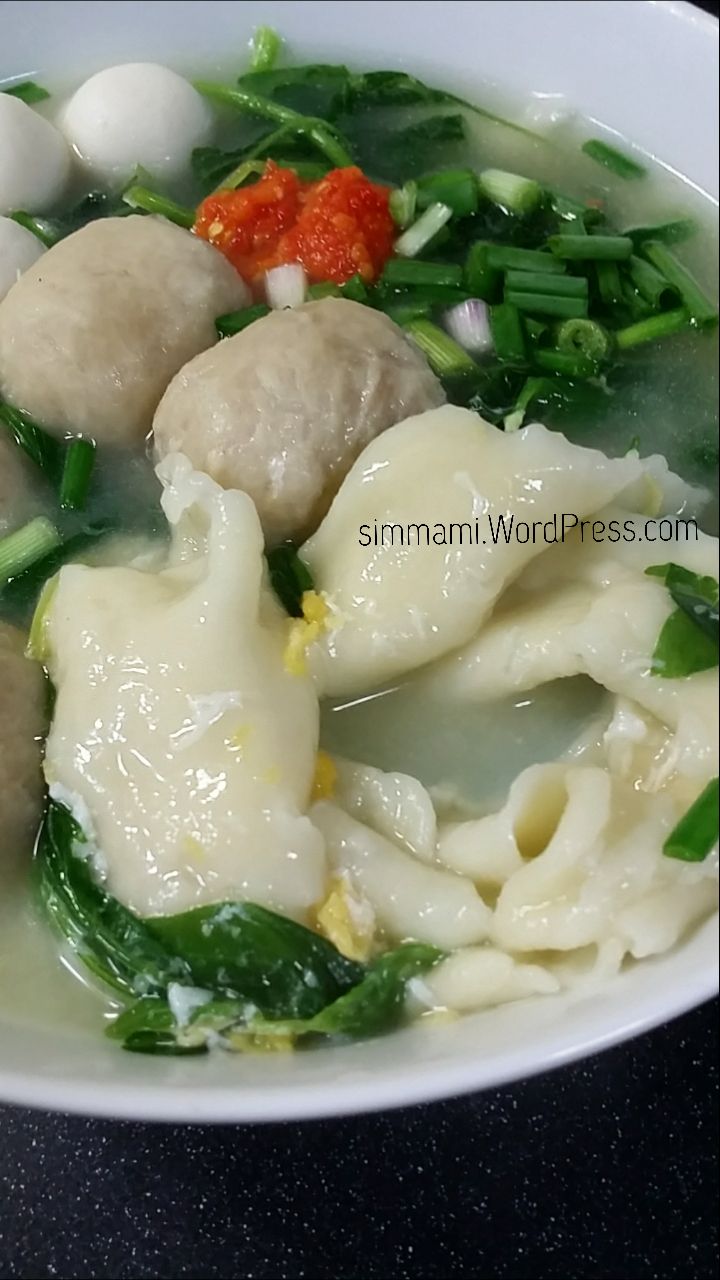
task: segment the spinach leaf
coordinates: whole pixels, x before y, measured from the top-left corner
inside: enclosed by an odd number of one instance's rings
[[[189,981],[187,965],[158,942],[144,922],[102,889],[95,879],[89,857],[91,852],[84,834],[66,807],[50,800],[40,833],[36,857],[36,869],[40,899],[47,915],[74,948],[87,967],[110,986],[122,992],[136,994],[140,989],[161,990],[170,981]]]
[[[672,562],[648,568],[645,572],[650,576],[655,576],[662,579],[675,603],[716,645],[720,644],[720,631],[718,605],[720,592],[718,582],[710,576],[702,576]]]
[[[718,582],[711,577],[698,575],[673,562],[647,568],[646,574],[662,579],[677,607],[663,625],[652,658],[652,674],[666,678],[681,678],[717,666],[719,658]]]
[[[309,568],[301,558],[293,544],[288,541],[266,553],[266,557],[271,585],[277,596],[290,616],[302,617],[302,597],[304,592],[313,589],[313,580]]]
[[[682,678],[718,666],[718,653],[716,644],[698,628],[683,610],[677,608],[668,618],[662,628],[652,656],[651,671],[653,675],[669,679]]]
[[[192,985],[232,993],[254,1004],[263,1016],[269,1018],[309,1018],[362,979],[363,968],[347,959],[327,940],[293,921],[254,904],[226,902],[218,905],[197,908],[174,916],[147,918],[144,923],[165,950],[182,958],[188,969]]]
[[[258,1034],[302,1036],[307,1035],[320,1035],[346,1039],[368,1038],[391,1030],[402,1018],[406,987],[410,979],[427,970],[443,958],[443,953],[435,947],[415,942],[407,942],[393,951],[381,956],[369,966],[363,980],[311,1018],[302,1020],[283,1020],[276,1023],[268,1023],[258,1020],[251,1021],[250,1030]]]
[[[310,64],[301,66],[246,73],[238,78],[238,84],[254,93],[269,98],[304,115],[334,120],[347,107],[351,85],[355,78],[345,65],[321,64]]]

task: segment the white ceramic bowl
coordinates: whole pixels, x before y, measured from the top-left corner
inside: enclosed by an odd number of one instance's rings
[[[718,192],[717,93],[717,23],[686,3],[617,2],[393,3],[176,3],[0,3],[0,77],[35,75],[70,84],[74,76],[123,60],[158,60],[189,67],[226,64],[230,48],[241,58],[251,28],[260,21],[280,28],[298,59],[347,59],[359,65],[401,67],[483,96],[483,82],[515,95],[561,94],[582,113],[622,133],[715,198]],[[711,921],[675,952],[638,965],[593,994],[545,998],[478,1014],[445,1026],[416,1025],[383,1040],[289,1056],[244,1057],[216,1054],[204,1059],[154,1059],[124,1054],[98,1033],[66,1034],[40,1026],[0,1023],[0,1098],[25,1104],[111,1116],[198,1122],[296,1119],[402,1105],[485,1088],[566,1063],[650,1028],[709,998],[716,988],[717,921]]]

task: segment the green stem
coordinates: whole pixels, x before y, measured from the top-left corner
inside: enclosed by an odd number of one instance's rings
[[[241,86],[232,86],[200,80],[193,83],[197,91],[212,100],[264,119],[273,120],[279,124],[291,126],[295,132],[308,136],[336,167],[347,167],[353,164],[352,156],[340,140],[324,121],[303,115],[290,108],[255,93]]]

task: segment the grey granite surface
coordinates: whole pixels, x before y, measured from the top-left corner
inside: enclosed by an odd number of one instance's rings
[[[374,1116],[264,1127],[168,1127],[98,1121],[0,1107],[0,1277],[84,1277],[137,1280],[146,1277],[237,1277],[327,1280],[381,1280],[468,1277],[526,1280],[603,1278],[704,1280],[717,1273],[717,1005],[709,1004],[667,1026],[579,1065],[483,1095]]]

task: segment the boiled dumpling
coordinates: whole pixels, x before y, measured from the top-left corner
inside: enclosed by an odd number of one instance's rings
[[[249,295],[244,282],[220,253],[185,230],[159,218],[132,216],[95,221],[57,244],[23,274],[0,305],[0,394],[54,432],[83,432],[106,444],[137,445],[150,429],[154,410],[170,379],[185,362],[217,341],[214,323],[216,315],[247,303]]]
[[[671,560],[697,573],[716,577],[718,572],[717,540],[699,532],[696,540],[655,543],[645,540],[611,546],[582,544],[576,539],[548,551],[518,579],[491,620],[471,643],[429,670],[423,681],[441,697],[464,704],[470,701],[491,701],[513,692],[524,692],[558,678],[585,674],[613,693],[632,700],[674,733],[658,753],[657,744],[649,751],[646,786],[678,769],[693,779],[706,780],[718,773],[718,668],[680,679],[665,679],[651,673],[651,657],[662,626],[675,607],[661,579],[645,575],[646,567]],[[641,725],[639,732],[649,745],[655,740]]]
[[[321,897],[326,882],[323,838],[306,816],[315,767],[319,716],[317,699],[309,678],[286,673],[283,662],[288,622],[264,579],[261,529],[250,499],[240,492],[224,492],[208,478],[192,471],[188,460],[176,456],[163,464],[164,508],[174,531],[170,562],[160,573],[131,568],[63,567],[47,615],[48,665],[57,689],[56,709],[46,748],[45,769],[51,795],[69,805],[102,855],[109,891],[140,914],[173,913],[196,905],[227,900],[251,900],[302,920]]]
[[[319,530],[301,549],[331,614],[325,635],[312,652],[313,667],[323,692],[339,696],[371,688],[431,661],[472,638],[506,586],[544,547],[541,524],[566,510],[581,518],[599,509],[643,474],[637,456],[613,460],[598,452],[573,445],[561,435],[536,424],[510,435],[499,431],[469,411],[447,405],[401,423],[370,443],[349,473]],[[492,538],[500,519],[524,523],[531,535]]]

